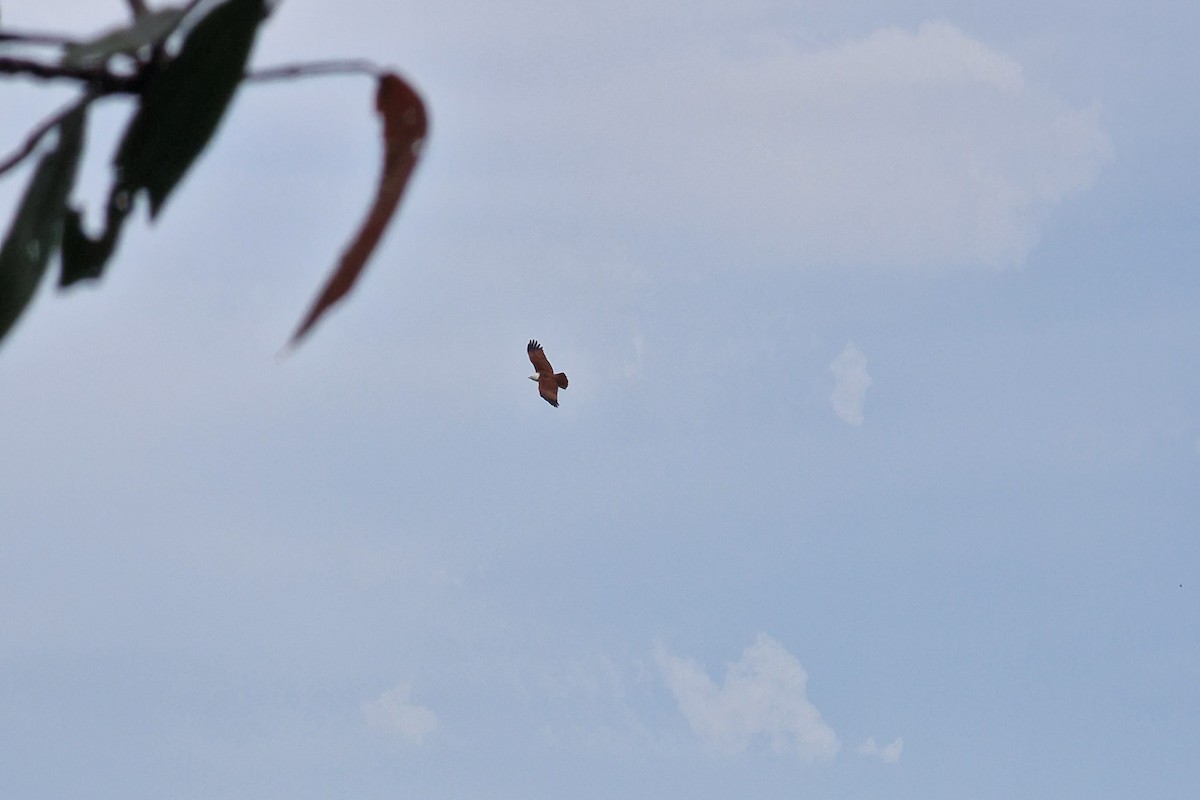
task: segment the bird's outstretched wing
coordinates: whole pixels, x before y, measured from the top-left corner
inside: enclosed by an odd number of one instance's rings
[[[553,406],[558,407],[559,404],[557,400],[558,386],[553,376],[546,377],[544,376],[539,378],[538,383],[539,394],[545,400]]]
[[[535,340],[530,340],[527,346],[527,352],[536,372],[542,375],[553,375],[553,369],[548,360],[541,345]]]

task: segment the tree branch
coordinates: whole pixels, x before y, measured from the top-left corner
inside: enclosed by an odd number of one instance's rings
[[[0,57],[0,74],[26,75],[35,78],[46,80],[62,79],[73,80],[85,83],[99,94],[136,93],[140,90],[141,76],[123,76],[115,74],[102,67],[81,68],[62,65],[50,65],[31,60],[5,57]]]
[[[57,35],[32,32],[23,33],[7,30],[0,33],[0,43],[11,42],[33,45],[41,45],[63,47],[76,43],[76,40]]]
[[[23,145],[2,161],[0,161],[0,176],[12,169],[33,152],[42,138],[53,129],[82,103],[89,102],[93,96],[89,94],[68,104],[47,118],[31,131]]]
[[[0,74],[22,74],[41,79],[66,79],[80,81],[88,86],[87,96],[81,101],[77,100],[45,119],[29,133],[24,143],[0,163],[0,175],[10,171],[33,152],[43,137],[62,121],[79,102],[87,102],[100,96],[111,94],[136,94],[141,91],[144,81],[144,70],[133,76],[123,76],[114,74],[103,67],[81,68],[51,65],[29,60],[0,57]],[[379,77],[387,71],[373,62],[361,59],[344,59],[283,65],[247,72],[244,79],[248,82],[264,82],[330,75],[358,74]],[[188,6],[195,6],[199,0],[193,0]]]
[[[284,65],[248,72],[244,79],[249,82],[261,82],[328,75],[362,74],[377,77],[387,71],[371,61],[359,59],[335,60]]]

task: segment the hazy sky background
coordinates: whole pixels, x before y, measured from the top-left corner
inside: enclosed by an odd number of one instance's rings
[[[427,98],[433,133],[399,216],[356,293],[290,359],[275,358],[367,207],[376,179],[379,133],[368,79],[326,78],[244,88],[215,142],[152,227],[139,212],[102,284],[61,294],[48,286],[0,349],[0,793],[45,798],[1191,798],[1200,790],[1200,279],[1194,257],[1200,246],[1200,6],[1193,2],[716,2],[290,3],[264,26],[254,64],[359,56],[399,68]],[[3,0],[5,26],[90,34],[128,15],[123,2]],[[0,151],[70,95],[65,88],[0,82]],[[84,201],[98,204],[126,106],[115,100],[94,121]],[[556,410],[538,398],[523,345],[534,337],[571,381]],[[0,179],[4,225],[30,171]]]

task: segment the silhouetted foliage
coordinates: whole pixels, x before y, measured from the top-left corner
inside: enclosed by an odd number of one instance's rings
[[[383,123],[384,154],[381,180],[369,213],[290,341],[296,344],[329,308],[348,293],[379,242],[402,197],[427,132],[426,110],[416,91],[397,75],[361,62],[301,64],[250,74],[246,69],[258,30],[274,10],[267,0],[190,1],[180,6],[155,10],[130,0],[134,22],[81,43],[51,34],[19,33],[0,29],[0,47],[50,53],[39,58],[0,56],[0,74],[77,82],[82,96],[34,128],[22,146],[0,163],[0,176],[44,149],[0,248],[0,341],[7,334],[28,305],[49,266],[59,258],[59,287],[100,278],[117,248],[123,225],[144,195],[152,221],[213,138],[237,90],[248,80],[279,79],[337,72],[367,73],[377,80],[376,106]],[[98,99],[113,94],[133,95],[137,105],[112,157],[113,175],[105,211],[103,231],[94,239],[84,231],[82,210],[69,205],[83,146],[89,106]],[[53,147],[42,144],[53,135]]]

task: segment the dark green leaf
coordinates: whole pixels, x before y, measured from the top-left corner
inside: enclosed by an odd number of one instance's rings
[[[0,249],[0,340],[5,336],[30,301],[50,260],[60,245],[67,199],[73,186],[83,144],[86,121],[86,102],[78,106],[58,124],[58,141],[54,149],[42,158],[21,201],[11,226]]]
[[[131,197],[143,188],[149,192],[151,217],[157,216],[169,194],[209,142],[242,79],[258,27],[267,13],[266,0],[227,0],[208,14],[189,32],[178,55],[152,77],[142,97],[138,110],[125,133],[115,159],[119,184]]]
[[[61,267],[59,286],[66,287],[78,281],[87,279],[94,280],[100,277],[106,264],[115,250],[123,224],[131,208],[131,197],[119,187],[114,187],[108,202],[105,231],[99,239],[92,240],[82,229],[82,214],[73,208],[67,211],[64,220]]]

